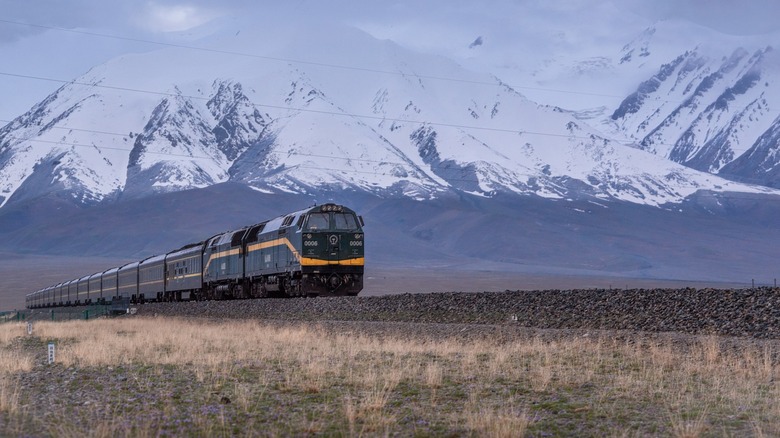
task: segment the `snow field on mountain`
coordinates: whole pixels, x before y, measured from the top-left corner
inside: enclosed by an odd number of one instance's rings
[[[27,198],[65,190],[78,199],[95,202],[114,195],[143,196],[161,192],[200,188],[227,181],[240,182],[262,191],[314,193],[321,189],[366,191],[376,195],[427,199],[458,191],[490,196],[500,192],[563,199],[612,199],[656,206],[680,202],[698,190],[755,192],[773,192],[765,188],[734,183],[667,160],[673,152],[693,157],[718,135],[725,136],[730,148],[744,148],[745,138],[756,138],[770,122],[775,88],[759,83],[743,92],[734,91],[721,107],[713,103],[753,68],[752,53],[736,51],[731,63],[692,51],[636,102],[639,106],[615,122],[598,119],[612,111],[591,111],[593,119],[579,120],[569,111],[535,102],[490,73],[461,67],[480,59],[457,59],[413,50],[345,24],[312,20],[292,25],[265,20],[250,28],[225,28],[203,39],[202,49],[174,47],[120,56],[87,72],[0,131],[0,141],[7,146],[0,154],[3,204],[18,190]],[[653,60],[674,61],[671,34],[691,31],[675,22],[652,29],[609,56],[596,56],[596,46],[588,47],[576,64],[568,56],[553,56],[540,65],[537,79],[552,87],[565,83],[578,70],[583,75],[636,75],[652,70]],[[689,150],[677,143],[684,134],[693,137]],[[578,93],[578,97],[591,96],[594,104],[612,96]],[[718,164],[730,153],[721,147]],[[707,88],[701,85],[711,76],[715,78]],[[626,146],[633,142],[649,152]],[[555,44],[573,40],[568,35]],[[49,141],[47,148],[32,146]],[[697,89],[705,90],[689,101]]]

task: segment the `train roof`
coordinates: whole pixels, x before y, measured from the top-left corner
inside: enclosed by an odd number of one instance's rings
[[[168,258],[178,256],[184,254],[195,253],[199,253],[203,248],[205,241],[194,244],[190,244],[183,247],[179,249],[172,251],[166,254]]]
[[[232,236],[237,233],[243,234],[249,227],[244,227],[239,229],[224,232],[211,237],[209,240],[213,246],[215,244],[220,245],[226,243],[228,243],[232,240]]]
[[[351,209],[341,204],[329,203],[311,206],[291,213],[289,213],[279,216],[266,222],[263,231],[264,232],[277,230],[283,227],[287,218],[292,216],[292,221],[286,224],[290,225],[296,223],[299,217],[305,214],[317,212],[335,212],[356,213]]]
[[[143,265],[164,261],[166,254],[161,254],[163,255],[158,255],[150,257],[141,261],[140,264]]]
[[[174,249],[167,254],[171,254],[176,253],[182,251],[189,250],[193,248],[202,247],[205,242],[206,241],[201,241],[199,242],[187,244],[181,247],[182,248]]]
[[[248,230],[259,225],[263,225],[262,233],[275,231],[287,226],[297,223],[299,217],[305,214],[316,212],[336,212],[355,213],[355,211],[341,204],[327,203],[326,204],[316,205],[308,207],[292,212],[280,215],[272,219],[233,230],[226,231],[212,236],[201,243],[207,243],[211,245],[220,245],[230,242],[236,233],[244,233]],[[186,245],[182,250],[188,247]]]
[[[119,267],[118,272],[122,273],[121,272],[133,269],[137,269],[141,261],[138,261],[134,262],[128,263]]]

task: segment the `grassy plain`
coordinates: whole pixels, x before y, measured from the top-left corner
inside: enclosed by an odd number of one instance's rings
[[[139,317],[108,320],[35,323],[33,335],[27,335],[25,326],[16,323],[0,325],[0,436],[309,436],[638,436],[780,436],[780,391],[776,344],[746,342],[737,349],[715,337],[697,337],[685,344],[635,334],[627,337],[564,335],[551,339],[532,336],[501,342],[491,338],[464,340],[455,335],[432,338],[418,335],[427,325],[411,323],[404,334],[372,335],[336,330],[324,324],[277,325],[255,321],[218,322]],[[56,342],[56,364],[46,365],[46,344]]]

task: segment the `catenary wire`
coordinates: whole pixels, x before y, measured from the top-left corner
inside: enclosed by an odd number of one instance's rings
[[[367,159],[297,152],[289,151],[285,154],[306,157],[332,159],[338,160],[363,162],[402,166],[408,165],[409,163]],[[289,167],[338,172],[349,174],[361,174],[381,176],[395,176],[390,173],[352,169],[327,168],[320,166],[307,166],[303,164],[295,164]],[[115,150],[129,153],[132,149],[104,146],[99,147],[93,144],[84,144],[36,139],[29,139],[25,141],[73,147],[80,147],[104,150]],[[213,160],[213,157],[184,154],[177,154],[169,152],[163,152],[145,151],[146,154],[207,160]],[[443,178],[435,172],[443,170],[449,171],[454,169],[444,165],[434,165],[428,164],[436,177]],[[476,181],[471,178],[449,178],[443,179],[447,182],[465,182],[472,183]],[[531,178],[539,178],[538,174],[514,172],[516,175]],[[738,198],[753,199],[746,196],[722,195],[724,198]],[[738,181],[726,180],[733,183],[746,184],[752,184],[748,180]],[[436,182],[435,178],[425,174],[424,169],[420,169],[425,176],[432,181]],[[689,184],[681,187],[696,188],[701,188],[697,185]],[[776,190],[758,183],[753,183],[769,190]],[[115,133],[99,132],[99,133],[122,136],[122,134]],[[249,161],[255,164],[260,164],[260,161]],[[88,132],[94,132],[87,130],[80,130]]]
[[[296,107],[289,107],[277,105],[255,104],[250,104],[257,108],[267,108],[293,111],[308,112],[335,116],[403,123],[415,123],[426,125],[462,129],[466,130],[470,129],[508,133],[585,140],[590,140],[591,136],[579,136],[531,131],[516,130],[433,122],[375,116],[368,116],[345,112],[318,110]],[[81,85],[91,87],[98,87],[170,97],[178,96],[193,99],[207,101],[209,97],[185,95],[177,93],[143,90],[124,87],[117,87],[88,83],[81,83],[48,78],[43,79],[60,83]],[[58,129],[125,137],[125,134],[62,126],[53,126],[53,128]],[[166,155],[181,157],[189,157],[197,159],[213,159],[209,157],[204,157],[158,152],[147,152],[151,154]],[[93,144],[85,145],[62,143],[63,145],[86,146],[100,149],[103,148],[111,150],[124,150],[130,152],[126,149],[98,146]],[[762,185],[758,179],[743,179],[739,182],[750,184]],[[674,143],[659,142],[654,144],[666,146],[674,146]],[[58,143],[50,141],[29,139],[26,141],[36,141],[44,143]],[[1,123],[12,123],[13,121],[0,119]],[[343,158],[347,159],[358,160],[353,158]],[[0,75],[6,74],[0,71]],[[394,163],[401,165],[403,163]]]
[[[621,99],[625,96],[586,92],[574,90],[566,90],[540,87],[520,86],[515,86],[501,82],[492,82],[431,75],[416,74],[354,66],[318,62],[254,54],[250,53],[209,48],[183,44],[172,43],[94,32],[30,23],[4,19],[0,19],[0,23],[25,26],[102,38],[141,43],[165,47],[179,48],[205,52],[231,55],[280,62],[338,69],[358,71],[398,76],[413,76],[418,78],[461,83],[467,83],[480,85],[495,86],[505,85],[513,89],[520,89],[568,94],[585,95],[599,97],[607,97]]]
[[[590,140],[591,136],[579,136],[539,132],[485,127],[479,126],[423,121],[379,116],[363,115],[341,111],[314,110],[307,108],[251,103],[253,107],[305,112],[343,117],[405,123],[417,123],[426,125],[462,129],[467,130],[472,129],[476,130],[552,137],[583,140]],[[38,80],[42,80],[71,85],[80,85],[88,87],[104,88],[114,90],[134,92],[169,97],[180,97],[196,100],[209,101],[209,97],[189,95],[178,93],[156,91],[83,82],[69,81],[60,79],[46,78],[27,75],[22,75],[0,72],[0,75],[14,76]],[[55,126],[54,128],[120,136],[124,138],[124,134],[76,128]],[[743,178],[739,182],[750,184],[763,185],[759,180]],[[199,159],[211,159],[213,158],[187,155],[168,154],[172,156],[189,157]],[[659,142],[655,144],[674,147],[673,143]],[[72,145],[76,146],[87,146],[97,148],[102,148],[96,145]],[[165,155],[167,153],[157,152],[147,152],[151,154]],[[47,143],[52,141],[35,140],[31,139],[27,141],[37,141]],[[121,148],[109,148],[105,149],[126,150]],[[12,121],[0,120],[0,122],[11,123]],[[523,175],[527,177],[536,175]]]
[[[92,32],[0,19],[0,23],[19,25],[79,34],[96,37],[106,38],[215,53],[226,54],[282,62],[385,74],[408,76],[413,76],[418,78],[499,86],[503,85],[512,88],[566,93],[620,98],[621,96],[537,87],[512,86],[499,81],[491,82],[467,80],[437,76],[406,73],[342,65],[266,56],[243,52],[229,51],[181,44],[171,43]],[[434,122],[424,122],[415,120],[364,115],[343,112],[319,110],[252,103],[255,107],[290,110],[356,118],[404,123],[420,123],[426,125],[478,130],[578,139],[589,139],[590,137],[539,132]],[[87,83],[5,72],[0,72],[0,75],[60,83],[104,88],[108,89],[172,97],[177,96],[193,99],[207,100],[207,97],[183,95],[179,93],[153,91],[134,88],[110,86],[101,84]],[[61,128],[78,131],[123,136],[122,134],[74,128]],[[87,146],[102,149],[127,151],[127,149],[93,145],[77,145],[72,146]],[[209,157],[199,157],[190,155],[167,153],[167,155],[200,159],[212,159]],[[669,143],[656,143],[662,145],[674,145]],[[36,140],[45,143],[54,143],[49,141]],[[679,101],[665,100],[664,102],[681,102]],[[346,158],[354,161],[361,159]],[[340,158],[328,156],[328,158]],[[152,154],[156,152],[146,152]]]
[[[291,155],[327,159],[373,163],[403,166],[408,164],[408,163],[341,156],[287,151],[286,153]],[[98,149],[115,150],[131,153],[131,149],[116,147],[102,146],[98,146],[94,144],[83,144],[62,142],[37,139],[27,139],[29,141],[66,146],[79,147],[86,147]],[[170,152],[163,152],[145,151],[144,153],[148,154],[198,159],[212,160],[214,157],[185,154],[178,154]],[[77,129],[65,127],[58,127],[56,128],[85,132],[113,135],[121,137],[126,137],[122,134],[102,131],[95,131],[83,129]],[[751,180],[747,179],[740,181],[735,181],[727,180],[732,182],[762,185],[757,179]],[[430,166],[432,171],[441,170],[451,170],[451,168],[444,166]],[[531,177],[539,176],[534,174],[526,174],[521,173],[517,175]],[[350,172],[349,170],[339,169],[328,169],[336,171]],[[387,176],[390,174],[382,173],[375,173],[378,175]],[[363,171],[359,172],[355,171],[357,173],[368,173]],[[1,123],[6,121],[0,120]]]
[[[419,77],[417,78],[469,83],[494,86],[506,86],[513,89],[530,89],[534,90],[607,97],[623,98],[625,96],[583,92],[572,90],[562,90],[539,87],[515,86],[499,81],[491,82],[467,80],[437,76],[408,73],[326,63],[314,62],[296,59],[266,56],[243,52],[214,49],[190,45],[164,42],[152,40],[51,26],[5,19],[0,19],[0,23],[45,29],[84,35],[94,37],[105,38],[207,52],[224,54],[283,62],[386,74]],[[589,137],[582,137],[539,132],[442,123],[434,122],[422,122],[413,120],[354,114],[343,112],[316,110],[305,108],[297,108],[274,105],[252,103],[256,107],[291,110],[375,120],[384,120],[402,123],[423,123],[434,126],[442,126],[455,128],[547,136],[566,138],[586,139]],[[110,86],[99,84],[87,83],[5,72],[0,72],[0,75],[69,84],[98,87],[115,90],[166,96],[180,96],[192,99],[208,100],[204,97],[183,95],[175,93],[145,90],[134,88]],[[667,103],[680,103],[684,101],[672,100],[660,100]],[[655,144],[666,146],[674,146],[670,143],[659,142]]]
[[[489,127],[417,120],[357,114],[344,111],[331,111],[306,108],[267,104],[251,103],[250,105],[256,108],[264,108],[320,114],[371,120],[388,121],[402,123],[418,123],[428,125],[473,130],[499,132],[565,138],[589,139],[589,136],[578,136],[522,130],[503,128],[493,128]],[[169,97],[179,97],[196,100],[209,101],[209,97],[182,94],[180,93],[155,91],[133,88],[64,80],[17,74],[0,71],[0,76],[8,76],[62,83],[68,85],[76,85],[122,91],[134,92]]]
[[[308,108],[256,103],[249,103],[252,107],[311,113],[370,120],[385,121],[403,123],[417,123],[425,125],[472,130],[552,137],[583,140],[590,140],[591,136],[580,136],[504,128],[497,128],[481,126],[438,122],[434,121],[426,121],[360,114],[343,111],[337,111],[317,110]],[[0,76],[7,76],[61,83],[67,85],[75,85],[121,91],[133,92],[151,95],[157,95],[167,97],[179,97],[196,100],[209,101],[210,97],[183,94],[179,93],[158,91],[83,82],[11,73],[0,71]],[[674,146],[674,143],[659,142],[655,143],[664,146]],[[0,122],[11,123],[12,121],[0,120]],[[96,131],[83,130],[89,132],[100,132]]]
[[[404,123],[417,123],[426,125],[462,129],[466,130],[470,129],[517,134],[522,134],[584,140],[590,140],[590,136],[579,136],[528,131],[495,128],[456,124],[421,121],[405,119],[363,115],[345,112],[318,110],[296,107],[251,103],[253,107],[305,112],[345,117]],[[66,84],[81,85],[89,87],[94,87],[133,92],[170,97],[178,97],[207,101],[209,97],[186,95],[177,93],[146,90],[124,87],[119,87],[90,83],[83,83],[58,79],[36,77],[25,75],[8,74],[0,71],[0,75],[7,75],[24,77],[39,80],[44,80]],[[56,126],[53,128],[120,136],[124,138],[124,134],[76,128]],[[165,155],[198,159],[214,159],[210,157],[201,157],[189,155],[158,152],[146,152],[152,154]],[[130,151],[123,148],[115,148],[99,146],[92,144],[87,145],[60,143],[64,145]],[[734,181],[749,184],[763,185],[756,179],[748,179],[744,178],[740,181]],[[29,139],[26,141],[35,141],[45,143],[58,143],[50,141]],[[673,146],[675,144],[659,142],[659,145]],[[539,175],[523,174],[523,176],[534,177]],[[0,120],[5,123],[12,123],[12,121]],[[403,163],[386,163],[391,164],[403,165]]]
[[[243,52],[215,49],[191,45],[174,43],[88,31],[32,23],[6,19],[0,19],[0,23],[71,33],[94,37],[141,43],[165,47],[169,47],[252,58],[280,62],[366,72],[402,76],[412,76],[417,78],[493,86],[504,86],[514,89],[522,89],[529,90],[624,99],[625,96],[600,93],[585,92],[577,90],[566,90],[550,88],[524,86],[508,84],[499,80],[488,82],[440,76],[375,69],[370,68],[329,63],[316,62],[289,58],[276,57]],[[76,82],[24,75],[5,73],[0,73],[9,76],[44,80],[63,83]],[[149,92],[145,90],[117,87],[105,87],[118,90],[167,95],[177,95],[174,93]],[[661,99],[660,102],[667,103],[682,103],[686,100]],[[273,108],[281,108],[269,105],[257,105]],[[490,129],[471,126],[470,129]],[[199,98],[196,96],[187,96],[191,98]],[[779,110],[772,113],[780,113]],[[362,116],[368,118],[372,116]]]

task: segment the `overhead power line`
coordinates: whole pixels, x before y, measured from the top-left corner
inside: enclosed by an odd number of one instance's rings
[[[482,126],[458,124],[387,117],[352,113],[344,111],[337,111],[319,110],[308,108],[257,103],[251,102],[250,105],[256,108],[263,108],[312,113],[362,119],[406,123],[416,123],[433,126],[437,126],[470,130],[489,131],[516,134],[544,136],[563,138],[584,139],[590,139],[590,136],[579,136],[504,128],[495,128]],[[0,71],[0,75],[55,82],[66,84],[131,92],[170,97],[181,97],[194,100],[209,101],[209,97],[200,96],[169,92],[156,91],[83,82],[10,73]]]
[[[534,87],[511,85],[498,81],[477,81],[464,79],[376,69],[354,66],[309,61],[289,58],[275,57],[235,51],[223,50],[197,46],[165,42],[110,34],[58,27],[5,19],[0,19],[0,23],[44,29],[83,35],[93,37],[106,38],[147,44],[159,46],[179,48],[212,53],[225,54],[280,62],[368,72],[404,76],[410,76],[427,79],[495,86],[503,85],[511,88],[606,97],[624,98],[625,96],[583,92],[574,90],[563,90],[539,87]],[[423,123],[434,126],[440,126],[465,129],[501,132],[580,139],[589,139],[587,137],[511,129],[493,128],[470,125],[451,124],[439,122],[424,122],[415,120],[356,114],[352,113],[280,106],[278,105],[251,103],[256,107],[299,111],[323,114],[345,116],[370,120],[383,120],[402,123]],[[0,71],[0,75],[52,82],[96,87],[114,90],[165,96],[180,96],[192,99],[209,100],[201,96],[184,95],[176,93],[146,90],[136,88],[87,83],[32,75],[19,74]],[[680,103],[683,101],[669,100],[660,100],[666,103]],[[673,143],[654,143],[663,146],[673,146]]]
[[[588,96],[614,98],[623,100],[627,96],[619,95],[542,87],[537,87],[509,84],[498,79],[494,81],[487,81],[471,80],[460,78],[385,70],[359,66],[320,62],[289,58],[270,56],[244,52],[210,48],[206,47],[175,43],[96,32],[45,25],[14,20],[0,19],[0,23],[64,32],[86,36],[147,44],[155,46],[177,48],[203,52],[221,54],[265,60],[284,63],[306,65],[336,69],[348,70],[405,77],[410,76],[417,78],[424,79],[491,86],[505,86],[513,89]],[[678,104],[685,100],[659,99],[660,102]],[[7,74],[11,76],[34,78],[33,76]],[[136,91],[129,88],[127,91]],[[40,78],[44,80],[51,80],[46,78]]]
[[[383,70],[354,66],[317,62],[288,58],[266,56],[243,52],[215,49],[190,45],[180,44],[94,32],[24,22],[4,19],[0,19],[0,23],[73,33],[93,37],[105,38],[199,51],[268,60],[272,61],[360,71],[393,75],[410,76],[427,79],[469,83],[494,86],[504,85],[511,88],[608,97],[623,98],[624,96],[582,92],[574,90],[563,90],[538,87],[516,86],[497,81],[491,82],[467,80],[456,78]],[[501,132],[575,139],[589,139],[585,136],[575,136],[524,130],[495,128],[471,125],[454,124],[432,121],[423,121],[350,113],[343,111],[331,111],[257,103],[252,103],[253,107],[297,111],[351,117],[369,120],[375,120],[405,123],[424,123],[428,125],[474,130]],[[20,74],[0,71],[0,75],[65,84],[81,85],[114,90],[171,97],[180,96],[191,99],[208,100],[207,97],[180,94],[176,93],[80,82],[33,75]],[[674,146],[673,143],[660,142],[655,144],[663,146]],[[683,101],[667,100],[660,100],[667,103],[680,103]]]
[[[285,154],[296,156],[335,160],[375,163],[392,166],[409,166],[408,162],[398,162],[372,159],[297,152],[289,151]],[[71,147],[75,147],[105,150],[112,150],[130,153],[132,149],[106,146],[98,146],[92,143],[86,144],[36,139],[28,139],[24,141]],[[290,168],[297,168],[329,171],[350,174],[362,174],[380,176],[396,176],[386,172],[351,169],[327,168],[320,166],[308,166],[304,164],[294,164]],[[167,152],[144,151],[145,154],[203,160],[213,160],[213,157]],[[85,129],[78,129],[67,127],[55,127],[61,129],[125,137],[124,134],[102,131],[96,131]],[[429,165],[430,169],[439,178],[443,178],[435,172],[442,171],[453,171],[452,167],[441,165]],[[449,177],[444,180],[450,182],[461,182],[474,183],[475,179],[467,178],[455,178]],[[515,172],[515,175],[530,178],[540,178],[540,174],[522,173]],[[702,189],[699,185],[690,184],[680,186],[695,189]],[[750,180],[736,181],[725,181],[743,184],[751,184]],[[254,164],[263,164],[259,161],[247,161]],[[755,185],[765,187],[756,180]],[[740,197],[728,195],[728,198],[738,198]],[[9,122],[1,119],[0,122]],[[768,187],[769,190],[774,190]]]
[[[154,45],[158,46],[185,49],[210,53],[223,54],[272,61],[293,64],[308,65],[313,66],[398,76],[411,76],[424,79],[491,86],[506,86],[513,89],[517,89],[569,94],[623,99],[625,96],[571,90],[513,85],[498,81],[481,81],[450,77],[377,69],[365,67],[319,62],[288,58],[268,56],[244,52],[216,49],[198,46],[165,42],[87,31],[24,22],[4,19],[0,19],[0,23],[38,28],[88,36]]]
[[[458,124],[397,118],[382,116],[360,114],[343,111],[336,111],[318,110],[300,107],[265,104],[250,102],[251,107],[320,114],[360,119],[402,123],[409,123],[466,130],[488,131],[522,135],[527,135],[582,140],[591,140],[591,136],[582,136],[505,128],[495,128],[482,126]],[[107,85],[52,78],[18,74],[0,71],[0,76],[8,76],[47,81],[89,87],[131,92],[168,97],[179,97],[202,101],[209,101],[209,97],[177,93]],[[83,129],[56,126],[54,128],[124,136],[126,134],[112,133]],[[662,142],[655,142],[654,145],[674,147],[676,143]],[[598,133],[594,133],[597,137],[621,143],[618,141],[607,138]],[[9,119],[0,121],[4,123],[10,123]]]
[[[260,59],[271,61],[391,75],[408,76],[426,79],[494,86],[506,86],[511,88],[606,97],[622,98],[622,96],[584,92],[572,90],[562,90],[538,87],[514,86],[497,81],[493,82],[468,80],[456,78],[391,71],[361,67],[317,62],[287,58],[267,56],[243,52],[215,49],[190,45],[172,43],[94,32],[0,19],[0,23],[73,33],[87,36],[127,41],[153,45]],[[591,137],[521,130],[425,121],[350,113],[345,111],[331,111],[297,107],[252,103],[254,107],[313,113],[362,119],[406,123],[414,123],[467,130],[475,130],[585,140]],[[208,100],[207,97],[188,95],[177,93],[81,82],[6,72],[0,72],[0,75],[36,80],[146,94],[170,97],[179,96],[190,99]],[[85,129],[55,126],[54,128],[125,137],[125,134]],[[128,149],[104,146],[72,144],[71,146],[88,147],[110,150],[129,151]],[[211,157],[200,157],[183,154],[158,154],[199,159],[211,159]],[[69,145],[63,142],[56,142],[41,140],[29,140],[43,143]],[[658,142],[657,145],[673,146],[673,143]],[[371,161],[345,157],[343,159],[358,161]],[[339,159],[341,157],[319,156],[321,158]],[[663,100],[663,102],[679,102],[671,100]],[[387,163],[402,165],[404,163]],[[595,132],[598,137],[605,138]],[[1,121],[7,123],[11,121]]]

